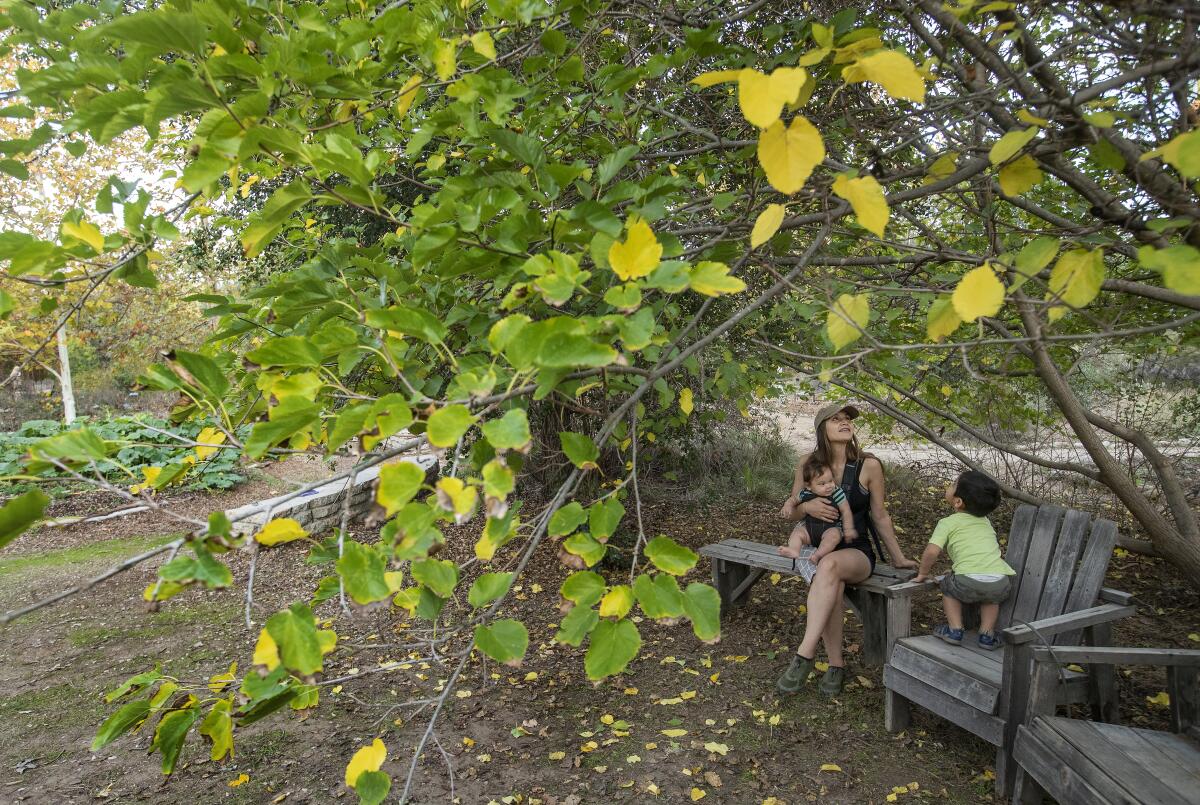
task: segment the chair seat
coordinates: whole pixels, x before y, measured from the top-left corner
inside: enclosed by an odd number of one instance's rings
[[[887,665],[892,668],[930,685],[983,713],[995,714],[1001,685],[1003,650],[989,651],[978,646],[978,632],[970,631],[965,633],[962,646],[952,645],[930,634],[898,640]],[[1064,685],[1060,686],[1059,703],[1082,701],[1085,694],[1086,674],[1064,669]]]
[[[1059,717],[1038,717],[1032,723],[1019,729],[1014,753],[1018,762],[1050,795],[1063,802],[1134,803],[1155,803],[1159,805],[1195,805],[1200,787],[1200,744],[1184,736],[1151,730]]]

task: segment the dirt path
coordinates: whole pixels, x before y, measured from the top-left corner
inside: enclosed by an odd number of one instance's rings
[[[686,627],[639,622],[644,649],[627,674],[594,687],[583,674],[581,651],[553,644],[558,588],[567,571],[546,551],[530,568],[508,613],[530,625],[530,653],[520,669],[470,664],[437,734],[454,767],[453,791],[462,802],[519,801],[531,803],[690,802],[702,791],[704,802],[881,802],[903,786],[897,801],[989,802],[991,750],[967,734],[917,711],[912,729],[897,736],[883,732],[880,670],[861,665],[857,619],[847,618],[851,685],[832,703],[811,691],[781,700],[772,685],[798,640],[803,589],[793,581],[764,579],[746,604],[727,615],[719,645],[701,645]],[[154,578],[153,564],[119,576],[96,590],[0,630],[0,736],[0,802],[354,802],[340,778],[356,747],[378,734],[390,749],[385,770],[401,781],[424,721],[396,704],[434,692],[448,670],[419,660],[397,673],[371,675],[323,692],[317,710],[276,715],[236,733],[236,758],[212,764],[200,739],[189,739],[179,772],[165,783],[146,734],[123,738],[94,756],[88,746],[98,724],[113,708],[100,698],[124,679],[161,662],[166,673],[200,683],[234,661],[247,668],[257,627],[248,631],[242,621],[245,558],[232,558],[236,590],[186,593],[150,614],[140,604],[140,592]],[[144,533],[113,539],[91,534],[87,543],[41,548],[0,560],[0,607],[8,609],[167,537]],[[1140,594],[1143,614],[1118,630],[1118,642],[1189,645],[1188,633],[1200,632],[1200,598],[1154,561],[1119,555],[1108,581]],[[643,512],[651,533],[665,533],[694,547],[733,536],[778,542],[783,533],[771,506],[697,509],[659,502]],[[336,622],[341,646],[326,667],[329,675],[399,659],[392,646],[417,624],[381,609]],[[295,546],[263,553],[257,570],[255,617],[259,624],[277,607],[308,594],[324,570],[304,564]],[[914,481],[891,492],[910,554],[939,514],[937,492]],[[1164,716],[1144,700],[1163,689],[1160,676],[1138,674],[1121,678],[1128,720],[1153,724]],[[418,766],[415,802],[449,802],[452,784],[439,751],[432,747]],[[446,557],[463,561],[476,537],[469,526],[450,533]],[[935,613],[930,602],[917,612],[917,629],[930,628]],[[614,562],[599,569],[614,581],[629,572]],[[707,580],[704,562],[683,581]],[[332,618],[337,607],[327,603],[317,615]],[[229,787],[243,773],[249,781]]]

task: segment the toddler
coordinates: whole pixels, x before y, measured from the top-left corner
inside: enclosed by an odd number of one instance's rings
[[[1002,558],[994,529],[987,517],[1000,504],[1001,492],[995,480],[981,472],[967,471],[947,487],[945,498],[955,513],[939,521],[922,556],[916,582],[928,579],[934,564],[944,548],[949,555],[953,569],[942,578],[943,607],[947,622],[937,626],[933,633],[950,644],[961,645],[964,633],[962,603],[980,603],[979,646],[988,651],[999,647],[1000,641],[994,633],[1000,605],[1009,595],[1014,571]]]
[[[808,515],[792,529],[787,545],[779,548],[779,553],[794,559],[800,557],[803,546],[812,544],[817,548],[808,559],[815,565],[826,555],[836,549],[842,541],[853,542],[858,538],[852,515],[844,490],[834,482],[832,469],[822,463],[811,455],[801,468],[805,487],[788,508],[794,512],[795,506],[819,497],[827,500],[839,510],[839,518],[833,522],[827,522]]]

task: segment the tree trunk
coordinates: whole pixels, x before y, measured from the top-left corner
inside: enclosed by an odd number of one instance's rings
[[[59,364],[59,376],[63,405],[63,412],[64,423],[69,426],[76,419],[76,403],[73,390],[69,353],[67,345],[67,324],[64,322],[57,332]]]

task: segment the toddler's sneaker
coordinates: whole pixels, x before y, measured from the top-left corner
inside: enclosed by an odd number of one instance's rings
[[[948,643],[955,645],[961,645],[964,633],[964,629],[953,629],[946,623],[942,623],[935,628],[933,634]]]
[[[990,651],[995,650],[1001,647],[1002,643],[1001,639],[996,634],[980,632],[978,639],[978,644],[980,648]]]

